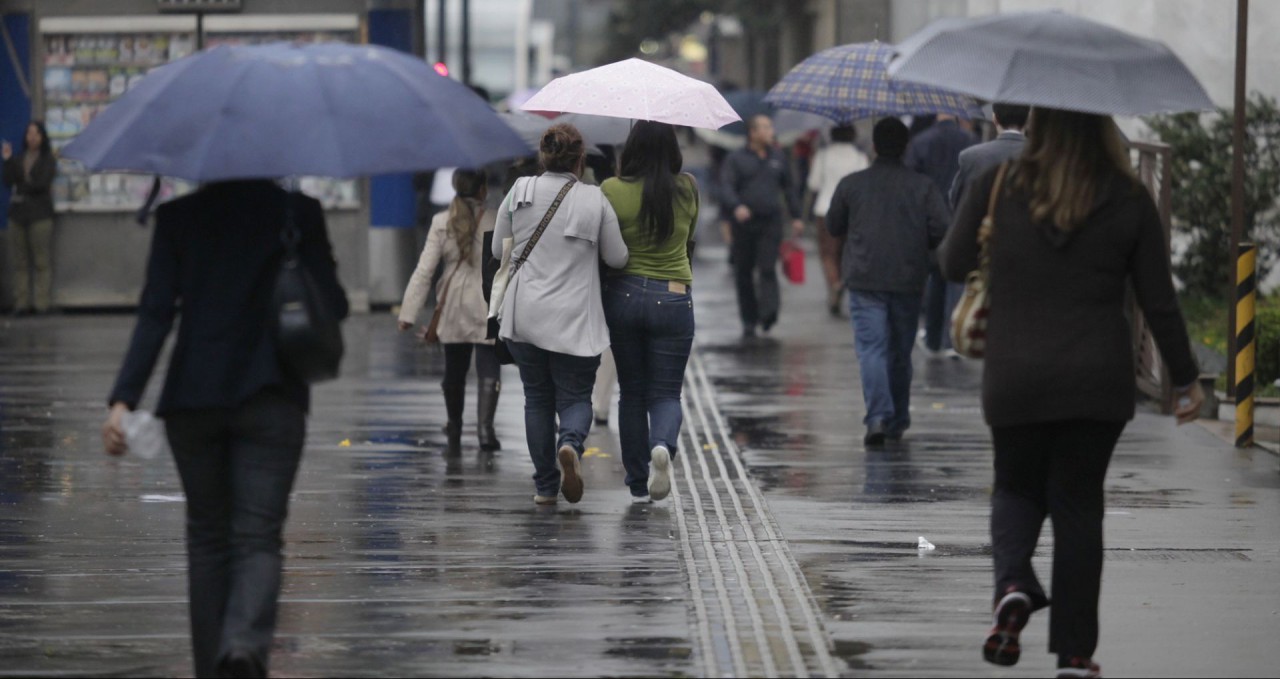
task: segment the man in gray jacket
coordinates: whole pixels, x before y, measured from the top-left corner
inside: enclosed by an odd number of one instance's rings
[[[970,179],[983,174],[987,170],[1021,154],[1026,138],[1023,131],[1029,117],[1030,106],[996,103],[993,107],[993,115],[999,134],[994,140],[967,148],[958,155],[958,171],[950,188],[949,197],[950,206],[954,209],[958,205]]]
[[[929,264],[929,254],[944,238],[950,218],[942,192],[929,177],[906,168],[902,159],[908,143],[908,128],[897,118],[885,118],[874,125],[873,140],[877,158],[869,169],[849,175],[838,184],[827,217],[826,227],[833,236],[846,238],[842,259],[842,278],[849,291],[849,302],[866,408],[864,442],[871,447],[900,438],[910,425],[909,391],[912,374],[911,358]]]

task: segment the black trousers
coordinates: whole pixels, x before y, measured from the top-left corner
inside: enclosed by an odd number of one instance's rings
[[[171,413],[165,418],[167,433],[185,493],[190,617],[196,677],[218,677],[220,661],[231,653],[251,655],[267,671],[282,576],[282,531],[305,437],[305,413],[298,404],[275,390],[264,390],[235,409],[190,410]]]
[[[736,289],[740,314],[743,325],[750,328],[763,321],[771,324],[776,322],[779,311],[780,299],[777,265],[782,236],[782,222],[774,217],[764,218],[755,218],[745,223],[733,223],[732,228],[732,250]]]
[[[488,379],[499,380],[501,364],[492,345],[463,343],[443,343],[445,355],[445,374],[442,384],[446,389],[450,387],[463,388],[469,371],[473,349],[476,359],[477,378],[482,381]]]
[[[1126,423],[1078,420],[992,428],[995,452],[995,487],[992,500],[991,527],[995,573],[995,601],[1012,589],[1029,594],[1036,609],[1049,606],[1050,600],[1036,576],[1031,562],[1045,517],[1052,520],[1054,535],[1049,650],[1062,656],[1092,658],[1098,642],[1098,607],[1103,557],[1104,480],[1110,459]]]

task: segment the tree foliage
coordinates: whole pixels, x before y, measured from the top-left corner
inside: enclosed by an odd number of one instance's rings
[[[1155,116],[1145,121],[1163,142],[1172,147],[1173,216],[1175,232],[1186,238],[1189,245],[1174,268],[1189,293],[1222,299],[1227,284],[1231,214],[1232,142],[1233,112],[1220,108],[1216,113],[1204,115],[1195,113]],[[1280,195],[1280,112],[1276,99],[1254,92],[1246,104],[1245,165],[1245,213],[1244,238],[1258,244],[1260,280],[1275,262],[1280,241],[1280,212],[1277,208],[1277,199]]]

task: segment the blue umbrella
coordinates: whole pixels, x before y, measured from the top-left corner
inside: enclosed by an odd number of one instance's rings
[[[143,172],[197,181],[303,175],[345,177],[425,170],[441,167],[479,167],[493,161],[527,155],[530,147],[480,98],[464,85],[439,75],[424,62],[409,55],[382,47],[333,43],[310,45],[280,43],[254,46],[219,46],[160,67],[99,115],[61,153],[93,170]]]
[[[770,90],[764,100],[776,107],[810,112],[847,124],[864,118],[887,115],[945,113],[967,118],[980,117],[982,112],[974,101],[964,96],[936,87],[891,80],[886,71],[886,64],[894,52],[892,46],[877,42],[851,44],[829,48],[807,58],[789,72]]]

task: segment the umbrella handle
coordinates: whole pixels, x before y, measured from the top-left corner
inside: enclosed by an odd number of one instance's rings
[[[139,226],[146,227],[149,215],[157,199],[161,189],[161,179],[159,175],[155,175],[152,184],[145,201],[135,216],[135,220]]]

